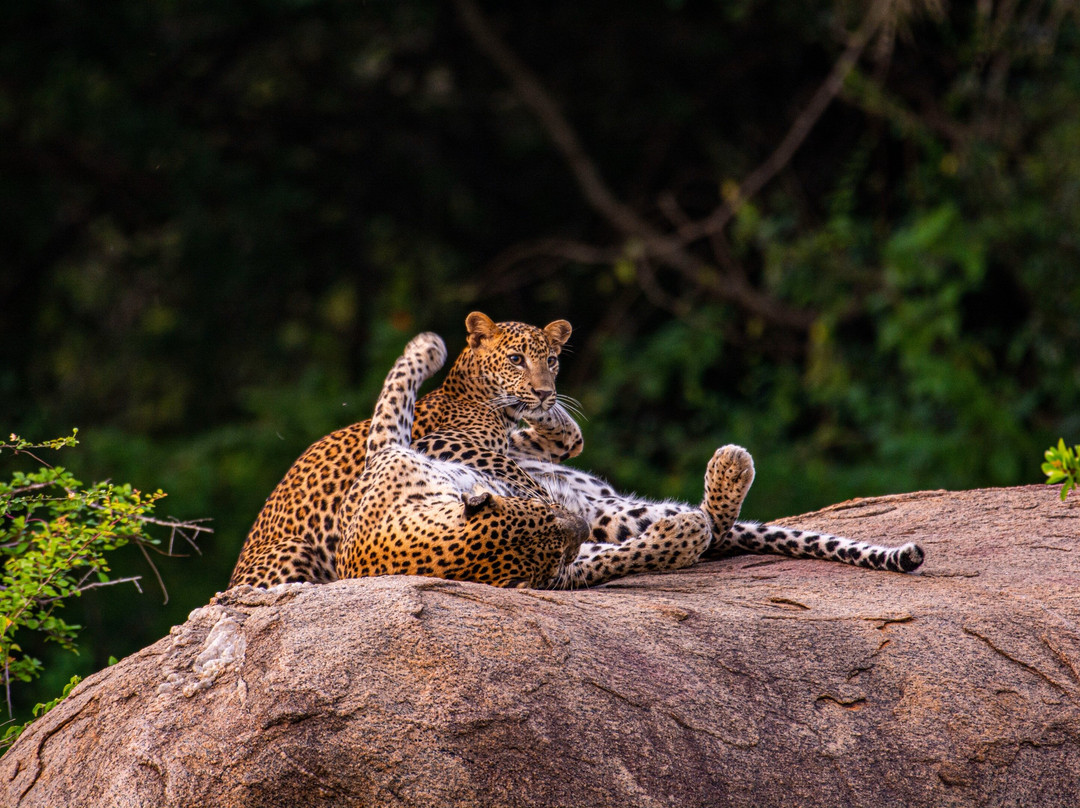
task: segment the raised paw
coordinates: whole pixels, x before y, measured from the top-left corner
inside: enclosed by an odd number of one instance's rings
[[[441,337],[433,332],[423,332],[411,339],[404,351],[404,355],[409,357],[418,364],[426,376],[430,377],[444,365],[447,357],[447,350]]]
[[[745,498],[754,479],[754,465],[751,455],[743,447],[727,445],[716,450],[708,465],[705,480],[705,495],[701,507],[710,517],[714,537],[718,537],[730,530],[738,516]]]

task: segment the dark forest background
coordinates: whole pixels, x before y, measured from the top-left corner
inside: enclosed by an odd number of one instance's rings
[[[117,559],[116,574],[144,574],[144,595],[129,587],[92,591],[67,609],[84,628],[79,658],[42,649],[49,672],[39,687],[15,691],[19,708],[59,691],[63,681],[152,642],[223,587],[246,532],[266,496],[301,450],[329,430],[368,416],[383,375],[409,336],[431,328],[459,351],[469,310],[540,324],[566,317],[576,327],[559,386],[584,404],[586,451],[576,462],[642,494],[698,500],[705,463],[716,446],[735,441],[753,452],[759,473],[744,514],[764,520],[860,495],[1039,482],[1043,448],[1080,439],[1080,33],[1076,2],[1024,0],[773,3],[762,0],[603,0],[528,4],[330,0],[39,1],[5,6],[0,57],[0,430],[39,440],[79,431],[81,446],[48,457],[88,481],[107,478],[169,493],[158,514],[214,520],[200,556],[160,561],[168,605],[134,547]]]

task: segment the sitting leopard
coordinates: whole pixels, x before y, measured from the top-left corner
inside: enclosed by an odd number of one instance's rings
[[[521,497],[545,495],[511,458],[540,457],[554,463],[576,455],[583,447],[580,429],[557,402],[554,383],[560,350],[572,331],[567,321],[556,321],[541,329],[520,323],[497,323],[477,311],[467,317],[468,344],[439,388],[417,402],[413,434],[421,436],[414,447],[442,461],[456,460],[515,484]],[[337,558],[343,504],[362,494],[353,488],[363,469],[370,424],[367,420],[338,431],[316,442],[298,459],[268,499],[249,534],[229,583],[262,586],[301,581],[326,582],[338,579]],[[676,568],[693,563],[709,541],[706,518],[701,510],[658,523],[641,541],[651,550],[636,555],[628,545],[597,556],[589,566],[576,562],[572,571],[564,570],[550,585],[563,587],[595,584],[613,575],[659,568]],[[731,522],[737,514],[742,494],[728,495],[722,489],[726,479],[720,474],[709,489],[715,520]],[[749,456],[741,450],[731,457],[749,465]]]
[[[468,343],[440,386],[416,402],[413,435],[417,438],[442,431],[442,436],[416,446],[441,460],[470,460],[477,449],[493,452],[495,457],[536,455],[559,462],[582,451],[581,431],[558,403],[554,385],[560,351],[571,333],[570,323],[559,319],[542,328],[514,322],[496,324],[480,311],[466,317]],[[336,580],[335,559],[340,536],[337,530],[337,513],[363,469],[370,422],[362,421],[333,432],[312,444],[286,473],[264,504],[243,546],[229,583],[267,587],[286,582],[326,582]],[[503,460],[502,476],[516,476],[523,492],[535,491],[535,482]],[[523,415],[547,426],[548,431],[518,426]],[[468,444],[445,433],[451,427],[467,434]],[[476,462],[491,462],[487,455]]]
[[[416,397],[420,384],[442,367],[447,352],[437,334],[425,333],[413,338],[388,374],[371,419],[362,473],[345,497],[338,512],[336,532],[341,538],[334,563],[339,578],[392,574],[424,575],[505,586],[546,587],[563,576],[589,532],[584,519],[554,504],[531,480],[514,472],[514,462],[505,455],[476,445],[467,430],[449,428],[425,435],[419,442],[429,453],[436,445],[455,444],[460,462],[436,459],[410,446]]]

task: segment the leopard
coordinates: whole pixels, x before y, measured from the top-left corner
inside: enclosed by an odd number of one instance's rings
[[[514,473],[514,462],[504,454],[477,445],[468,431],[452,426],[412,440],[415,401],[420,384],[442,367],[447,353],[440,336],[429,332],[414,336],[388,373],[370,422],[362,473],[346,495],[337,514],[337,534],[341,537],[334,564],[340,579],[396,574],[406,574],[469,581],[503,587],[544,588],[564,576],[567,566],[574,561],[589,529],[583,518],[553,503],[544,490]],[[437,444],[459,444],[454,460],[439,459],[430,453]]]
[[[416,401],[411,435],[421,441],[415,448],[439,460],[492,465],[502,480],[513,479],[521,496],[535,496],[538,484],[511,462],[512,457],[539,456],[550,462],[564,462],[580,453],[583,443],[580,429],[561,403],[555,386],[560,354],[573,329],[566,320],[555,320],[542,328],[514,321],[497,323],[482,312],[474,311],[465,318],[467,343],[439,386]],[[285,583],[327,583],[338,579],[335,561],[340,540],[338,512],[365,468],[366,449],[371,423],[369,419],[340,428],[312,443],[291,466],[267,498],[248,533],[229,581],[229,587],[245,584],[263,588]]]
[[[515,447],[510,450],[519,468],[542,485],[560,505],[582,516],[590,525],[590,539],[582,545],[579,555],[553,587],[569,589],[589,587],[634,573],[677,570],[705,560],[713,560],[743,553],[772,554],[839,562],[878,571],[915,572],[926,557],[921,547],[911,541],[898,547],[889,547],[825,533],[736,519],[756,474],[751,455],[741,447],[729,444],[716,450],[708,464],[704,481],[705,497],[699,505],[672,500],[657,500],[620,492],[599,476],[535,454],[521,454]],[[532,426],[555,443],[563,425],[548,419]]]
[[[555,588],[582,588],[634,573],[680,569],[704,560],[713,560],[741,553],[773,554],[838,562],[872,570],[903,573],[917,572],[925,560],[924,549],[912,541],[893,548],[821,532],[737,519],[755,474],[752,458],[744,448],[730,444],[715,451],[706,469],[704,501],[699,505],[672,500],[656,500],[619,492],[603,478],[583,470],[562,464],[561,459],[510,447],[518,467],[552,493],[557,503],[582,516],[590,525],[590,540],[582,545],[578,558],[567,568]],[[532,414],[534,430],[556,445],[565,424]]]
[[[715,452],[706,475],[706,503],[700,506],[674,500],[656,500],[619,492],[604,479],[586,471],[534,457],[516,457],[520,468],[555,494],[555,502],[580,515],[591,525],[589,541],[583,543],[577,559],[567,570],[562,588],[587,587],[635,572],[668,570],[739,554],[772,554],[837,562],[872,570],[903,573],[916,572],[924,562],[926,552],[912,541],[893,548],[825,533],[731,518],[738,512],[755,475],[751,457],[739,446],[725,446]],[[686,554],[671,559],[659,554],[655,536],[675,524],[693,530],[693,547],[701,551],[691,560]],[[718,479],[727,479],[726,485],[717,484]]]
[[[657,500],[620,492],[600,476],[536,453],[523,453],[515,446],[510,451],[519,468],[553,494],[556,502],[586,519],[590,526],[590,541],[583,544],[578,558],[567,570],[560,588],[585,587],[636,572],[679,569],[704,560],[714,560],[738,554],[773,554],[838,562],[877,571],[908,573],[918,571],[925,559],[925,550],[912,541],[893,548],[822,532],[736,519],[755,476],[752,458],[744,448],[730,444],[715,451],[705,474],[705,497],[700,506],[674,500]],[[669,555],[668,532],[689,533],[693,538],[688,552]],[[548,420],[533,427],[557,444],[563,424]]]

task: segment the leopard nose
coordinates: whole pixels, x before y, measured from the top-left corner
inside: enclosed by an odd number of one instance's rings
[[[554,393],[554,389],[545,388],[541,389],[536,389],[534,392],[538,399],[542,402],[549,398]]]

